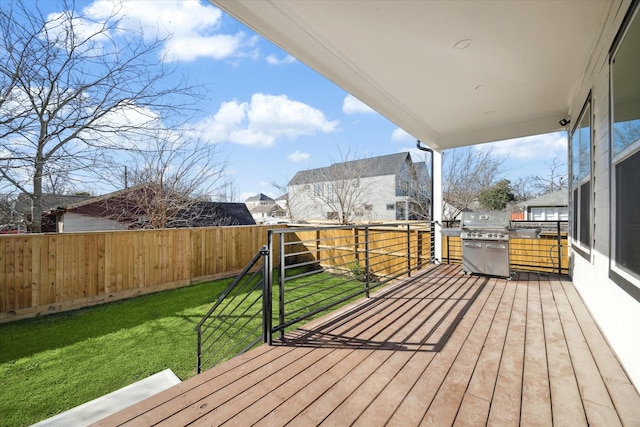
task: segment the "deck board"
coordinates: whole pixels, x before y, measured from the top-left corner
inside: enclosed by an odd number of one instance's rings
[[[476,426],[481,425],[633,425],[640,420],[640,398],[570,281],[564,277],[519,273],[511,280],[461,274],[459,266],[440,266],[428,270],[378,294],[303,326],[272,346],[261,346],[101,421],[95,425],[227,425],[231,426],[316,425],[401,426],[424,425]]]

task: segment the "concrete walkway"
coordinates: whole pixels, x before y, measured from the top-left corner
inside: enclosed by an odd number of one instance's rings
[[[149,377],[125,387],[47,419],[36,424],[34,426],[58,427],[79,426],[86,426],[121,410],[169,388],[181,382],[179,378],[169,369],[166,369]]]

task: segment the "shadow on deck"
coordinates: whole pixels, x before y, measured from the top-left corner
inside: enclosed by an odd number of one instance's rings
[[[640,419],[640,398],[582,302],[571,282],[565,277],[520,273],[511,280],[461,274],[459,266],[441,265],[425,271],[373,296],[303,326],[272,346],[263,345],[97,423],[101,425],[299,425],[465,425],[636,425]]]

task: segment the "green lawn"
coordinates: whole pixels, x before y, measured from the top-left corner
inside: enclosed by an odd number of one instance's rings
[[[183,380],[195,375],[196,335],[193,328],[231,281],[227,279],[192,286],[80,310],[0,325],[0,377],[4,381],[0,390],[0,426],[20,426],[34,423],[125,386],[168,368]],[[322,292],[312,298],[322,299]]]

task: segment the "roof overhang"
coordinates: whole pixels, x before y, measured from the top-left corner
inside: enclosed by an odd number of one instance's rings
[[[416,138],[435,148],[442,149],[545,133],[560,130],[559,121],[567,115],[574,92],[588,65],[590,54],[597,41],[608,13],[620,4],[613,1],[535,0],[506,1],[502,0],[414,1],[393,0],[377,1],[347,0],[336,1],[262,0],[211,0],[218,6],[383,115]]]

